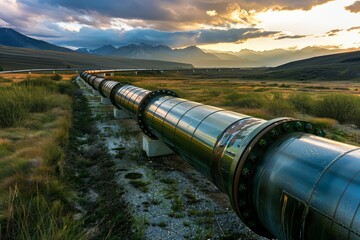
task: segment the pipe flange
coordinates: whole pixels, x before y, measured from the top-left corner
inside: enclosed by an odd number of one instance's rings
[[[107,81],[105,78],[98,76],[93,80],[92,84],[93,83],[94,83],[97,78],[102,78],[101,83],[100,81],[98,88],[99,86],[99,89],[96,89],[94,85],[92,85],[93,89],[97,91],[99,91],[100,87],[101,86]]]
[[[250,136],[249,141],[240,153],[238,164],[234,176],[233,194],[232,203],[235,208],[238,215],[243,222],[251,229],[260,235],[271,238],[272,236],[262,225],[257,215],[255,208],[252,203],[251,190],[253,176],[256,171],[257,163],[262,159],[268,148],[271,144],[285,135],[294,132],[301,132],[308,133],[320,136],[325,136],[325,132],[316,128],[309,122],[292,119],[281,118],[283,119],[276,119],[267,122],[258,128],[261,130],[256,132],[254,136]]]
[[[169,96],[178,97],[178,95],[174,92],[170,90],[156,90],[147,94],[141,101],[138,106],[137,113],[137,121],[139,126],[143,132],[145,134],[151,138],[156,139],[158,138],[150,131],[150,129],[146,126],[144,117],[145,115],[145,111],[148,104],[153,98],[160,96]]]
[[[101,96],[106,97],[103,93],[102,88],[104,84],[109,80],[107,79],[105,79],[99,83],[99,85],[98,90]]]
[[[111,103],[117,108],[120,109],[122,109],[121,106],[118,105],[115,100],[114,96],[119,89],[126,85],[130,85],[126,82],[120,82],[118,83],[111,89],[109,98],[110,98]],[[109,80],[111,80],[110,78]]]

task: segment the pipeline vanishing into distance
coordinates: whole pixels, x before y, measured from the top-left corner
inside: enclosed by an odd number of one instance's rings
[[[360,240],[360,148],[324,138],[324,132],[316,128],[310,123],[290,118],[279,118],[268,121],[180,98],[173,92],[169,90],[150,91],[127,84],[106,79],[93,75],[97,72],[87,71],[81,73],[80,77],[96,90],[104,97],[109,98],[114,106],[125,111],[137,121],[143,133],[151,138],[162,140],[166,145],[214,183],[221,191],[228,195],[234,210],[242,221],[251,229],[258,234],[268,238],[289,239],[353,239]]]

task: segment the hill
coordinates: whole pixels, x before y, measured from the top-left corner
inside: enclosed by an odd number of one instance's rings
[[[192,65],[180,63],[151,60],[127,59],[114,56],[111,57],[107,56],[101,56],[77,53],[75,52],[62,52],[32,49],[12,47],[0,46],[0,67],[4,70],[32,69],[33,68],[112,68],[150,68],[173,69],[179,68],[184,69],[192,68]]]
[[[98,55],[109,56],[115,56],[125,58],[136,59],[159,60],[163,61],[182,62],[194,65],[198,67],[207,66],[213,61],[222,61],[218,57],[213,54],[205,52],[199,48],[195,46],[191,46],[181,49],[171,49],[170,47],[162,45],[152,45],[141,43],[143,44],[132,44],[124,46],[117,48],[111,45],[105,45],[99,48],[93,49],[93,50],[81,48],[76,51],[78,52]],[[220,66],[218,64],[210,64],[211,65],[216,66]]]
[[[156,60],[182,62],[191,64],[197,67],[236,67],[274,67],[293,61],[310,58],[311,57],[326,55],[350,51],[346,49],[329,49],[318,47],[308,47],[301,49],[294,50],[276,49],[265,51],[257,51],[246,49],[244,49],[238,52],[223,52],[199,49],[197,46],[191,46],[180,49],[171,49],[170,47],[162,45],[155,45],[141,44],[131,44],[117,48],[111,45],[105,45],[99,48],[93,49],[80,48],[76,52],[107,56],[117,56],[127,58],[147,59]]]
[[[269,70],[270,76],[278,78],[305,80],[317,79],[322,80],[348,80],[353,79],[360,78],[360,70],[359,66],[360,60],[360,51],[353,52],[343,53],[311,58],[303,60],[291,62]]]
[[[57,46],[44,41],[38,40],[24,35],[10,28],[0,28],[0,45],[8,46],[13,47],[18,47],[43,50],[48,50],[64,52],[73,52],[73,51],[67,48]]]

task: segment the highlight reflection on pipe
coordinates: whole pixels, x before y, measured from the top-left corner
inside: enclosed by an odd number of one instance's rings
[[[234,209],[241,220],[256,233],[269,238],[275,237],[279,239],[360,239],[360,148],[323,138],[323,132],[307,122],[289,118],[279,118],[268,121],[179,98],[172,91],[166,90],[150,91],[127,84],[93,77],[92,72],[84,72],[79,75],[103,96],[109,98],[115,106],[128,112],[138,123],[143,132],[150,137],[159,139],[210,180],[222,191],[227,194]]]

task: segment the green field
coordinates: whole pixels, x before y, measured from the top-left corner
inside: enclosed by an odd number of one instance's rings
[[[126,73],[118,74],[115,79],[121,81],[126,81],[137,86],[152,90],[159,89],[169,89],[175,91],[180,97],[207,104],[266,119],[270,119],[278,117],[294,117],[312,122],[325,129],[328,133],[328,137],[337,140],[360,145],[360,81],[326,81],[315,80],[311,81],[291,80],[247,80],[241,75],[244,71],[228,69],[224,70],[213,69],[211,70],[180,71],[150,72],[144,72],[137,75]],[[252,70],[246,70],[252,74],[257,72]]]
[[[0,239],[94,239],[93,235],[87,234],[88,226],[101,226],[101,230],[95,234],[98,238],[124,235],[131,236],[131,224],[123,203],[114,201],[116,197],[122,195],[121,191],[112,193],[116,185],[107,184],[106,188],[100,184],[112,174],[112,163],[107,160],[106,153],[100,161],[98,157],[86,157],[76,149],[81,145],[97,144],[97,135],[91,115],[81,97],[77,96],[75,86],[69,82],[73,75],[34,74],[30,75],[20,74],[7,74],[0,77],[0,164]],[[126,81],[137,86],[152,90],[157,89],[169,89],[175,91],[180,97],[207,104],[266,119],[288,116],[302,119],[312,122],[320,128],[325,129],[328,138],[360,146],[360,81],[304,81],[250,80],[239,77],[243,71],[213,69],[209,70],[165,71],[153,71],[117,74],[114,78],[119,81]],[[86,195],[90,187],[101,193],[101,205],[95,205],[87,202],[78,195]],[[78,219],[73,217],[78,213],[78,205],[92,213]],[[119,212],[116,216],[112,216],[111,211]],[[99,169],[92,173],[89,168]],[[89,136],[83,141],[83,136]]]
[[[16,70],[23,69],[49,68],[53,69],[70,68],[100,69],[109,68],[113,69],[124,68],[162,68],[166,69],[185,68],[190,68],[193,66],[189,64],[150,60],[128,59],[117,57],[107,57],[94,55],[75,53],[70,53],[53,51],[39,50],[12,47],[0,46],[0,71]]]

